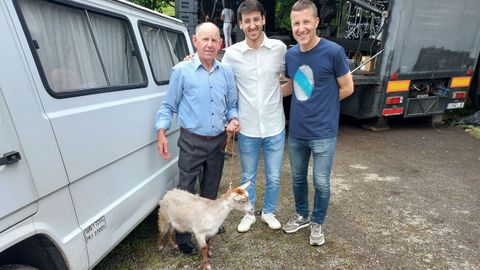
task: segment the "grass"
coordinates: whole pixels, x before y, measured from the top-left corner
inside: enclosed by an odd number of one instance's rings
[[[480,127],[478,127],[471,125],[456,125],[462,128],[467,132],[477,139],[480,140]]]

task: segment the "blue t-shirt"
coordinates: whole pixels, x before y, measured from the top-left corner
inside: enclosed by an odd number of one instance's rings
[[[339,92],[339,88],[336,79],[348,73],[349,69],[345,52],[341,46],[322,37],[320,41],[313,49],[306,52],[301,52],[298,44],[289,49],[286,55],[285,76],[292,79],[293,83],[292,99],[290,111],[289,132],[289,136],[299,139],[312,140],[333,138],[337,136],[340,109]]]

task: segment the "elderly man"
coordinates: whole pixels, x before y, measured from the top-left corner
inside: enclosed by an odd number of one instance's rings
[[[200,196],[211,199],[216,199],[224,163],[224,156],[221,150],[226,138],[225,128],[227,124],[227,131],[238,132],[239,128],[237,105],[237,92],[234,75],[231,69],[225,66],[215,59],[220,48],[221,40],[218,27],[211,23],[203,23],[197,26],[195,34],[192,38],[193,43],[197,50],[193,60],[181,62],[173,67],[167,94],[157,115],[155,126],[157,133],[157,148],[160,155],[163,159],[170,159],[170,154],[168,150],[168,140],[165,134],[169,128],[175,112],[181,129],[178,144],[180,150],[178,164],[180,173],[178,188],[193,192],[196,178],[201,172]],[[191,234],[177,233],[176,238],[179,248],[184,254],[198,254],[198,249],[191,241]]]

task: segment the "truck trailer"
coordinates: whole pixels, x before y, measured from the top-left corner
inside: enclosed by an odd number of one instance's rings
[[[341,112],[357,119],[377,119],[376,125],[384,124],[389,117],[398,116],[406,118],[417,117],[432,117],[433,122],[440,121],[445,111],[464,108],[470,83],[479,79],[472,77],[479,61],[480,43],[480,0],[462,0],[454,2],[447,0],[369,0],[329,1],[317,1],[321,22],[318,30],[322,36],[336,42],[345,48],[350,63],[355,85],[354,94],[341,102]]]

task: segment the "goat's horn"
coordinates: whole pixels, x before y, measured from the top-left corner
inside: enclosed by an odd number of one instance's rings
[[[250,185],[250,181],[247,182],[240,186],[240,188],[244,190]]]

